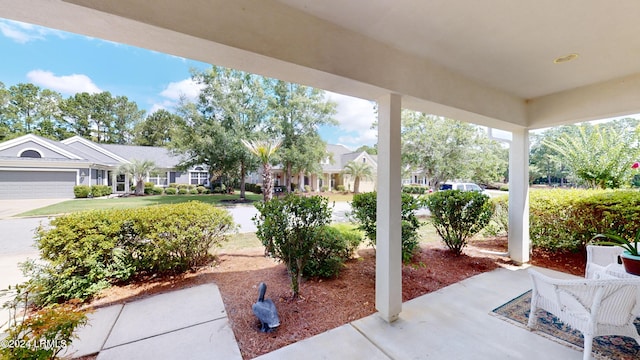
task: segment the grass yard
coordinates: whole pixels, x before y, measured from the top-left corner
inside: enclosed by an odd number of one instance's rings
[[[19,214],[18,217],[37,216],[50,216],[88,210],[98,210],[119,208],[123,209],[165,204],[174,204],[192,201],[198,201],[219,206],[233,205],[233,202],[225,203],[225,201],[239,200],[239,191],[234,194],[187,195],[164,195],[119,197],[115,198],[79,199],[74,199]],[[338,202],[351,201],[353,194],[329,193],[323,193],[322,196],[328,197],[330,203],[334,201]],[[264,197],[260,194],[256,194],[247,192],[246,197],[249,202],[261,201]]]
[[[239,195],[233,194],[212,194],[210,195],[166,195],[140,196],[134,196],[118,198],[76,199],[66,201],[38,209],[33,210],[17,215],[20,216],[44,216],[62,214],[87,210],[96,210],[120,208],[133,208],[165,204],[174,204],[192,201],[199,201],[210,204],[225,206],[224,201],[239,200]],[[246,193],[247,200],[254,201],[259,201],[263,198],[260,194]]]

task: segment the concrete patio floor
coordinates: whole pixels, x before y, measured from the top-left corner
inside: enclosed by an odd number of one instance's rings
[[[491,315],[492,310],[530,289],[530,280],[524,267],[514,269],[503,268],[479,275],[404,303],[400,319],[390,325],[375,314],[261,356],[259,360],[282,359],[442,359],[582,359],[582,352],[560,344]],[[79,336],[68,353],[75,352],[74,357],[99,352],[98,360],[115,359],[242,359],[230,326],[217,286],[207,284],[150,297],[130,303],[103,308],[90,315],[90,325],[79,331]],[[571,275],[541,269],[553,276],[567,277]]]

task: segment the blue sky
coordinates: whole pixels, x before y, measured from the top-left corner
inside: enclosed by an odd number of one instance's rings
[[[65,97],[81,92],[95,92],[108,91],[117,96],[126,96],[149,113],[161,108],[172,111],[181,94],[191,98],[197,96],[197,87],[190,80],[189,68],[205,69],[211,66],[204,63],[156,52],[23,23],[0,19],[0,80],[7,87],[20,83],[30,83],[59,92]],[[361,145],[373,145],[376,141],[376,131],[369,128],[375,118],[373,104],[367,101],[333,93],[327,92],[328,98],[338,104],[338,112],[335,116],[339,126],[321,128],[320,133],[324,140],[330,143],[341,144],[353,149]]]

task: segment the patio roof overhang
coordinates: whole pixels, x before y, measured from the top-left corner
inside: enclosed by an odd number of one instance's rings
[[[0,17],[41,25],[234,68],[379,102],[379,182],[377,308],[385,319],[393,321],[401,310],[400,217],[400,108],[407,108],[510,131],[513,135],[510,151],[510,254],[516,261],[527,262],[529,255],[528,214],[528,130],[640,112],[640,23],[636,18],[640,11],[640,2],[633,0],[604,1],[588,0],[483,1],[343,0],[199,0],[185,1],[163,0],[0,0]]]

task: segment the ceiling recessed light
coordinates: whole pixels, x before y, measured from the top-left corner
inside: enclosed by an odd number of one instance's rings
[[[576,53],[570,53],[572,54],[565,55],[554,59],[553,62],[557,64],[564,63],[574,60],[580,56]]]

